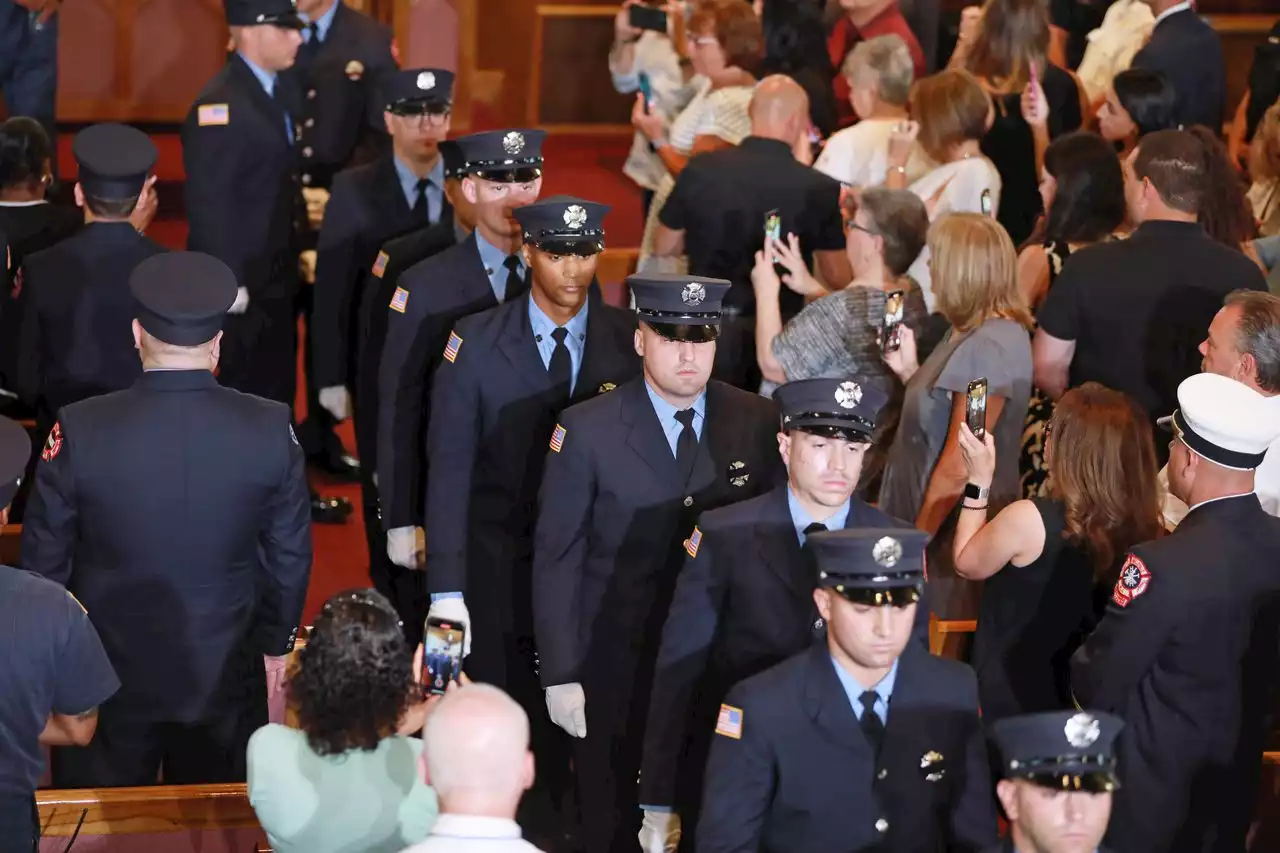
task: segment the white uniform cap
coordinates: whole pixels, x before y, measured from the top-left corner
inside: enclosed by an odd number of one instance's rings
[[[1179,407],[1172,416],[1172,426],[1177,436],[1192,452],[1220,466],[1240,470],[1254,469],[1261,464],[1270,445],[1280,437],[1280,397],[1268,397],[1248,386],[1227,377],[1211,373],[1198,373],[1184,380],[1177,390]]]

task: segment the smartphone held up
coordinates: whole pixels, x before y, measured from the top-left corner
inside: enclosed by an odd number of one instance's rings
[[[895,290],[886,295],[884,318],[880,341],[882,350],[885,354],[896,351],[901,347],[902,329],[905,307],[905,290]]]
[[[629,8],[629,23],[631,27],[641,30],[648,30],[664,34],[668,32],[668,17],[666,12],[660,8],[642,3],[636,3]]]
[[[985,436],[988,383],[987,378],[979,378],[970,382],[967,387],[965,413],[966,423],[973,435],[981,441]]]
[[[464,652],[465,624],[433,617],[427,618],[424,643],[425,692],[430,695],[442,695],[447,690],[449,683],[458,681],[461,675]]]

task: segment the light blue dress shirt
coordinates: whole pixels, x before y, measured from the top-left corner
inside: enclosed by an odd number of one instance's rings
[[[802,506],[789,486],[787,493],[787,499],[791,518],[801,545],[805,545],[806,537],[804,530],[813,523],[822,523],[830,530],[844,529],[851,506],[851,501],[847,500],[830,515],[823,519],[813,518]]]
[[[432,169],[425,177],[428,182],[425,190],[428,210],[428,222],[434,224],[438,222],[442,213],[444,194],[443,188],[444,172],[443,157],[438,157]],[[393,157],[394,167],[408,205],[412,209],[417,200],[417,185],[420,178],[397,157]]]
[[[481,261],[489,279],[496,298],[501,304],[505,299],[506,283],[508,275],[508,270],[504,265],[508,255],[485,239],[478,229],[474,231]],[[517,272],[521,277],[527,276],[527,269],[521,256],[517,253],[519,260]]]
[[[273,97],[276,80],[276,75],[261,68],[240,53],[241,58],[262,86],[269,97]],[[290,115],[286,109],[285,114],[285,127],[288,144],[292,146],[294,139],[294,131]]]
[[[577,379],[581,368],[586,338],[589,305],[585,302],[579,312],[565,324],[568,334],[565,339],[565,344],[569,351],[571,362],[571,394],[576,385]],[[532,297],[528,301],[529,308],[528,315],[538,351],[544,365],[549,369],[551,358],[556,346],[552,333],[558,326],[540,309]]]
[[[684,427],[675,417],[677,408],[658,395],[646,380],[645,387],[659,420],[660,424],[667,439],[673,456],[676,456],[678,439]],[[705,389],[692,406],[695,416],[693,420],[693,426],[695,433],[700,441],[705,419],[706,393]]]
[[[337,12],[338,7],[343,0],[336,0],[327,12],[315,21],[318,38],[319,42],[322,43],[327,40],[328,33],[332,25]],[[305,29],[301,32],[304,43],[309,42],[311,37],[311,33],[309,29]],[[307,15],[299,13],[299,16],[304,20],[308,20]]]
[[[883,724],[887,725],[887,718],[891,696],[896,679],[899,663],[896,659],[889,671],[873,689],[878,697],[874,707],[875,712]],[[856,718],[860,721],[864,710],[860,698],[865,689],[832,658],[832,664],[839,680],[846,693]]]

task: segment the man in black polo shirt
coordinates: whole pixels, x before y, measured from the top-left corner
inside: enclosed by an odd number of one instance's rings
[[[845,241],[839,207],[840,183],[809,167],[808,124],[809,107],[807,93],[791,78],[777,74],[758,83],[750,105],[752,132],[739,146],[693,158],[681,173],[659,216],[660,224],[655,236],[655,254],[674,258],[687,253],[691,275],[728,279],[733,285],[723,304],[724,313],[713,376],[734,385],[755,390],[761,381],[755,357],[753,322],[756,307],[750,278],[756,252],[764,247],[766,218],[776,211],[781,238],[797,235],[807,264],[817,260],[822,279],[835,290],[846,285],[852,276],[844,252]],[[784,322],[799,312],[805,301],[801,294],[783,290],[781,307]]]
[[[1182,380],[1201,369],[1198,345],[1226,295],[1237,289],[1267,290],[1260,269],[1242,252],[1213,240],[1196,219],[1209,194],[1207,159],[1211,154],[1194,134],[1172,130],[1148,134],[1123,164],[1130,218],[1139,225],[1128,239],[1104,242],[1075,253],[1063,267],[1040,310],[1033,354],[1035,384],[1055,400],[1068,389],[1092,380],[1133,396],[1153,420],[1177,407],[1177,386]],[[1164,462],[1168,442],[1156,441],[1157,454]]]
[[[98,723],[97,708],[121,686],[98,636],[83,607],[60,585],[23,570],[0,565],[0,853],[30,853],[37,849],[39,832],[33,795],[45,762],[40,746],[83,746],[91,741]],[[0,417],[0,526],[6,522],[8,507],[21,482],[32,446],[26,430],[13,421]]]

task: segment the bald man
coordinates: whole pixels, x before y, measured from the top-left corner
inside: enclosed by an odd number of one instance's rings
[[[714,372],[714,377],[749,390],[759,390],[761,375],[755,359],[754,330],[756,311],[780,313],[784,323],[804,306],[804,297],[785,288],[758,304],[750,280],[756,252],[766,249],[766,219],[776,225],[775,233],[785,240],[791,233],[797,237],[807,266],[817,262],[819,275],[833,290],[844,286],[853,277],[844,254],[845,241],[839,206],[840,183],[812,169],[808,96],[789,76],[773,75],[758,83],[750,105],[751,133],[739,146],[695,157],[679,175],[672,193],[661,210],[655,240],[655,254],[670,259],[687,253],[690,274],[727,279],[734,284],[726,298]]]
[[[483,684],[470,684],[449,691],[429,716],[423,735],[426,778],[439,797],[440,814],[428,838],[403,853],[541,853],[540,849],[522,839],[521,829],[514,818],[523,794],[533,785],[535,771],[528,717],[520,705],[499,688]]]

